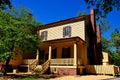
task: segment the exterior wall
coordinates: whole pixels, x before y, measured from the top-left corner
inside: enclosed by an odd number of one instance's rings
[[[78,55],[77,59],[78,57],[78,65],[83,65],[84,64],[83,61],[84,60],[83,55],[84,55],[82,46],[80,45],[78,45],[78,52],[77,57]]]
[[[67,68],[61,67],[57,68],[53,67],[55,68],[50,68],[50,72],[54,74],[65,75],[77,75],[77,69],[75,68],[69,68],[65,67]]]
[[[70,58],[73,58],[74,56],[73,44],[65,43],[57,43],[59,44],[55,43],[57,44],[52,44],[51,46],[52,50],[56,48],[57,50],[56,58],[62,58],[62,48],[65,48],[70,47],[71,51],[70,49]],[[40,46],[40,50],[44,50],[45,51],[44,55],[44,59],[41,59],[45,61],[45,55],[49,53],[48,47],[50,46],[45,46],[47,47],[42,48],[44,47],[41,48]],[[51,53],[51,55],[52,55],[52,54]]]
[[[87,55],[88,59],[88,63],[91,64],[95,64],[94,59],[95,58],[94,51],[94,47],[95,41],[94,43],[95,39],[94,41],[94,35],[92,31],[92,25],[91,27],[90,25],[86,27],[86,39],[87,49],[87,53],[88,57]]]
[[[96,55],[96,50],[95,52],[96,48],[96,43],[97,39],[96,36],[96,32],[93,31],[93,29],[92,25],[90,21],[87,21],[85,29],[85,39],[87,46],[87,52],[88,64],[92,64],[90,65],[96,64],[97,60],[95,59],[97,58]]]
[[[84,30],[85,32],[84,26],[85,28],[85,21],[78,21],[80,22],[76,22],[63,25],[57,26],[51,28],[43,29],[39,31],[39,37],[41,34],[41,32],[46,31],[48,31],[47,41],[48,40],[60,39],[63,38],[63,27],[70,26],[71,26],[71,37],[76,37],[77,36],[84,40],[85,40],[85,36],[84,32],[85,34]]]
[[[101,52],[103,53],[103,65],[105,65],[109,64],[109,57],[108,53],[104,52]]]
[[[22,59],[22,55],[15,55],[13,59],[10,60],[9,65],[12,65],[13,68],[18,66],[22,63],[23,57]]]

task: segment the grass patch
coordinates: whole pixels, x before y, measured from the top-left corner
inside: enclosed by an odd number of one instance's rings
[[[20,80],[41,80],[41,79],[30,77],[25,77],[27,78],[23,78]]]

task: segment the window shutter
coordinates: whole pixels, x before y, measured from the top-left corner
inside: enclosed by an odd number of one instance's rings
[[[45,33],[45,37],[44,35],[45,39],[46,40],[47,40],[47,36],[48,32],[46,30]]]
[[[69,37],[71,37],[71,27],[69,25]]]
[[[41,40],[47,40],[48,31],[47,33],[47,31],[43,31],[42,33],[41,31]]]
[[[63,31],[63,37],[65,37],[65,34],[66,30],[64,26]]]

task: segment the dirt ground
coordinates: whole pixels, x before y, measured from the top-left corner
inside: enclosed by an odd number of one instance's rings
[[[40,76],[36,75],[26,75],[22,74],[24,75],[12,75],[1,77],[0,76],[0,80],[20,80],[20,78],[27,77],[32,77],[39,78],[36,80],[40,80],[38,79],[43,80],[100,80],[104,79],[115,78],[113,76],[105,75],[84,75],[70,76],[62,76],[48,75],[38,75]]]
[[[115,78],[113,76],[103,75],[86,75],[82,76],[68,76],[58,77],[53,79],[53,78],[49,80],[100,80],[104,79]]]

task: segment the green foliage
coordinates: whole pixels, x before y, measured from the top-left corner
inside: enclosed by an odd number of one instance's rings
[[[2,9],[6,9],[8,5],[9,9],[10,8],[12,7],[11,2],[11,0],[0,0],[0,8]]]
[[[77,16],[81,16],[86,15],[86,10],[82,10],[84,11],[78,12]]]
[[[112,63],[115,65],[120,66],[120,54],[116,53],[112,53]]]
[[[120,0],[83,0],[88,4],[88,8],[95,8],[96,10],[95,11],[97,15],[97,19],[99,19],[101,17],[106,17],[106,15],[110,12],[115,9],[120,10]]]
[[[13,9],[7,12],[3,10],[0,10],[0,59],[5,59],[9,56],[11,56],[10,53],[18,53],[16,54],[23,53],[27,53],[31,51],[36,51],[36,49],[38,46],[39,40],[35,31],[32,31],[37,28],[37,25],[38,27],[40,23],[37,23],[30,14],[28,10],[24,9],[25,8],[17,9],[13,8]]]
[[[110,29],[111,25],[111,23],[106,20],[108,19],[104,18],[100,18],[98,21],[101,27],[101,34],[104,34],[104,32]]]
[[[108,52],[110,52],[111,46],[109,48],[110,43],[109,45],[109,40],[105,39],[107,38],[101,37],[102,46],[102,50]]]
[[[112,31],[111,40],[112,45],[116,50],[116,52],[120,54],[120,33],[118,29],[115,29],[113,33]]]

